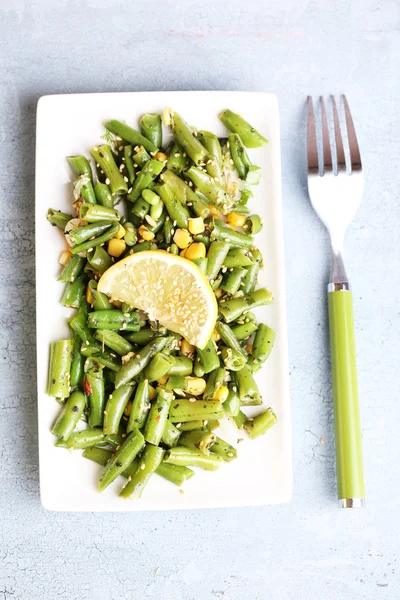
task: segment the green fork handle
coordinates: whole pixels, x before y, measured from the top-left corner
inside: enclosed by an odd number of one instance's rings
[[[328,290],[328,299],[330,330],[333,396],[334,407],[338,495],[340,506],[347,508],[364,506],[365,489],[364,484],[360,418],[359,410],[354,327],[352,301],[352,293],[339,284],[329,284],[334,287],[334,291]]]

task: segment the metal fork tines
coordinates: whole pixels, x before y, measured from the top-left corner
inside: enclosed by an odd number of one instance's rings
[[[332,95],[330,101],[330,106],[334,132],[333,139],[330,139],[327,112],[324,99],[320,97],[320,106],[322,142],[321,161],[318,157],[318,139],[312,98],[308,97],[308,128],[307,135],[308,173],[308,186],[311,203],[330,234],[332,246],[332,262],[331,283],[346,283],[347,279],[342,259],[344,236],[348,226],[360,205],[363,189],[363,177],[360,153],[354,126],[347,99],[343,96],[343,101],[348,144],[348,154],[349,158],[347,168],[338,110],[335,99]]]
[[[343,508],[363,506],[365,496],[362,459],[361,432],[358,402],[355,342],[351,292],[343,261],[343,248],[345,232],[360,204],[363,191],[363,177],[359,147],[347,99],[343,95],[344,123],[347,129],[341,129],[338,107],[332,95],[327,110],[323,97],[319,102],[320,126],[317,132],[312,98],[308,97],[308,137],[307,141],[309,194],[312,205],[329,232],[332,249],[332,262],[328,294],[328,303],[330,327],[333,398],[334,402],[336,458],[339,502]],[[346,131],[347,148],[343,144],[342,131]],[[328,133],[334,130],[334,136]]]

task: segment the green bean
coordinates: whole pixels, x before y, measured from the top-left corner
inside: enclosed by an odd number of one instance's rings
[[[215,419],[217,420],[223,417],[223,410],[220,402],[211,400],[196,400],[195,402],[185,399],[179,399],[173,401],[171,404],[169,418],[173,423],[178,423],[182,422]]]
[[[132,145],[129,144],[124,147],[124,156],[128,179],[131,185],[134,181],[136,176],[132,156]]]
[[[130,210],[131,210],[132,216],[136,216],[141,222],[148,213],[150,209],[150,204],[147,202],[141,197],[134,202],[134,203]]]
[[[118,475],[122,474],[132,462],[142,449],[145,443],[142,434],[137,430],[129,434],[121,446],[109,460],[107,463],[100,479],[99,486],[100,491],[103,491],[110,483],[116,479]]]
[[[239,135],[235,133],[233,133],[228,136],[229,148],[232,159],[238,174],[241,179],[246,179],[247,169],[243,160],[243,153],[246,152]]]
[[[154,225],[146,221],[146,226],[148,230],[156,234],[163,229],[164,222],[167,216],[167,212],[164,208],[163,202],[162,202],[155,206],[151,206],[150,211],[150,217],[155,221]],[[155,217],[151,216],[154,214],[156,215]]]
[[[206,275],[208,261],[206,257],[202,257],[197,259],[192,260],[192,262],[198,266],[202,273]]]
[[[162,352],[160,352],[153,357],[151,361],[147,366],[144,371],[144,375],[150,382],[155,381],[162,378],[164,375],[168,374],[174,363],[174,357],[168,355]]]
[[[203,201],[193,190],[189,185],[174,173],[171,171],[167,170],[162,174],[161,178],[165,183],[170,186],[172,192],[176,198],[181,204],[191,206],[196,215],[200,216],[204,219],[208,217],[210,213],[207,202]]]
[[[104,418],[103,431],[107,434],[117,434],[122,416],[132,394],[134,387],[131,383],[120,387],[114,390],[109,396],[104,413]]]
[[[90,428],[101,427],[103,426],[103,421],[105,405],[105,386],[104,382],[103,369],[94,365],[91,369],[86,372],[83,385],[84,391],[88,401],[89,411],[88,423]]]
[[[169,216],[167,216],[163,226],[164,240],[166,245],[168,246],[172,243],[174,227],[173,222]]]
[[[244,268],[240,267],[234,267],[227,271],[224,275],[220,286],[223,290],[232,295],[236,293],[239,289],[243,278],[247,272]]]
[[[207,455],[211,454],[209,453],[210,447],[214,444],[216,437],[213,433],[206,429],[205,428],[184,432],[181,435],[179,439],[179,444],[187,448],[197,450],[202,453]]]
[[[228,194],[223,186],[212,178],[206,173],[196,167],[191,166],[187,171],[187,175],[192,181],[195,187],[199,189],[202,194],[204,194],[209,201],[219,207],[222,213],[226,214],[233,208],[234,204],[233,198]]]
[[[62,297],[60,302],[63,306],[75,308],[79,308],[81,300],[84,294],[85,285],[82,277],[79,277],[73,281],[66,284]]]
[[[221,356],[226,368],[232,371],[237,371],[243,368],[246,363],[246,358],[243,354],[243,352],[239,352],[231,348],[222,347],[221,352]]]
[[[142,134],[152,143],[155,147],[160,148],[162,147],[162,131],[161,116],[158,114],[146,114],[142,116],[139,122]]]
[[[247,338],[254,333],[257,329],[257,323],[250,321],[248,322],[244,322],[233,327],[232,326],[232,330],[235,336],[238,340],[242,340]]]
[[[111,330],[102,329],[98,330],[94,333],[94,338],[96,339],[110,348],[119,355],[123,356],[127,354],[132,351],[133,347],[130,342],[115,331]]]
[[[187,229],[188,227],[188,221],[190,214],[186,206],[180,203],[175,196],[172,190],[168,184],[164,184],[156,187],[157,193],[159,193],[164,203],[165,207],[172,222],[179,227]]]
[[[112,120],[105,123],[105,127],[114,134],[129,142],[133,146],[142,146],[150,152],[157,152],[158,148],[149,140],[137,131],[125,124],[117,120]]]
[[[86,404],[84,393],[76,389],[69,397],[65,403],[52,429],[52,433],[62,440],[67,440],[74,430],[84,411]]]
[[[103,433],[101,429],[95,428],[97,429],[87,429],[75,432],[71,434],[67,440],[59,440],[53,445],[60,447],[71,449],[84,449],[89,448],[100,445],[100,446],[107,445],[107,436]]]
[[[116,330],[139,331],[140,327],[138,320],[137,312],[125,313],[119,310],[114,309],[112,310],[102,310],[89,313],[88,318],[88,324],[89,328]]]
[[[86,240],[90,237],[99,235],[112,224],[111,222],[119,221],[120,215],[118,211],[112,208],[111,208],[97,204],[94,205],[83,203],[80,208],[80,217],[91,224],[101,224],[97,231],[96,228],[89,229],[89,236],[83,236],[80,228],[70,233],[71,238],[76,244]]]
[[[212,454],[216,454],[222,458],[227,462],[231,462],[233,460],[237,458],[237,450],[231,445],[224,440],[217,436],[216,435],[214,443],[213,443],[210,448]]]
[[[241,404],[246,406],[253,405],[258,405],[262,404],[262,399],[258,387],[248,366],[244,366],[244,367],[236,372],[237,379],[238,385],[239,397]]]
[[[82,156],[68,156],[67,160],[75,177],[87,176],[93,183],[93,175],[91,167],[89,162],[86,157]]]
[[[169,447],[173,447],[177,445],[179,438],[181,434],[180,430],[176,428],[174,424],[167,419],[161,439],[162,443]]]
[[[176,142],[174,142],[169,153],[167,164],[167,169],[173,172],[178,175],[186,168],[187,164],[187,157],[184,156],[184,151],[182,147]]]
[[[136,229],[132,222],[126,222],[124,225],[125,231],[124,240],[126,244],[130,247],[135,245],[137,242],[138,238]]]
[[[213,282],[210,282],[211,286],[213,290],[214,291],[215,291],[219,288],[223,277],[221,273]]]
[[[143,190],[148,187],[151,182],[160,174],[163,168],[163,163],[159,161],[155,160],[149,160],[143,167],[133,184],[131,192],[129,192],[127,197],[132,203],[139,198]]]
[[[153,340],[138,352],[138,354],[131,358],[129,362],[121,367],[116,377],[116,388],[118,388],[131,380],[141,372],[149,363],[154,356],[172,342],[173,337],[169,336],[170,337],[160,337]]]
[[[246,215],[250,214],[250,209],[244,204],[240,203],[236,205],[235,210],[236,212],[241,214]]]
[[[193,368],[193,362],[189,358],[182,356],[173,356],[173,363],[171,367],[168,372],[168,375],[173,376],[187,376],[192,374]]]
[[[126,339],[133,343],[141,346],[149,344],[153,339],[160,337],[165,337],[166,333],[166,330],[162,332],[158,330],[153,330],[148,328],[144,328],[139,331],[130,333],[126,337]]]
[[[150,478],[160,465],[164,455],[164,449],[147,444],[145,447],[144,451],[139,460],[138,468],[126,485],[119,494],[120,497],[125,498],[132,496],[138,499],[141,497],[142,493]]]
[[[218,420],[207,420],[209,421],[205,421],[204,423],[209,431],[213,431],[218,428],[220,424]]]
[[[147,415],[150,409],[149,384],[146,379],[138,384],[132,404],[131,410],[127,427],[127,432],[133,431],[135,429],[141,429],[145,423]]]
[[[90,151],[91,155],[102,170],[106,177],[105,183],[110,186],[112,196],[126,193],[128,190],[128,186],[117,166],[110,146],[106,144],[104,144],[97,147],[93,147]]]
[[[204,373],[208,373],[214,370],[220,366],[220,361],[213,340],[210,339],[204,349],[195,348],[197,355],[200,359],[201,363]]]
[[[66,282],[64,283],[70,282],[75,280],[81,272],[84,266],[85,259],[77,255],[71,257],[66,265],[63,269],[57,281]]]
[[[207,383],[206,388],[202,397],[206,400],[214,400],[220,388],[224,385],[226,378],[226,372],[224,368],[219,367],[212,371],[209,376]]]
[[[250,248],[254,243],[254,239],[252,236],[234,230],[225,225],[222,221],[215,219],[213,223],[213,227],[211,233],[211,238],[220,241],[224,241],[233,246],[244,248]]]
[[[186,467],[169,464],[162,461],[156,471],[156,473],[171,482],[180,487],[189,479],[194,475],[194,471]]]
[[[209,175],[221,183],[223,177],[222,166],[222,155],[220,143],[216,135],[203,130],[198,132],[198,138],[206,149],[209,155],[206,164],[206,169]]]
[[[111,227],[112,222],[108,220],[109,221],[102,221],[94,222],[88,225],[72,230],[69,234],[72,244],[73,245],[81,243],[93,237],[101,234]],[[112,210],[111,208],[106,210]]]
[[[142,169],[147,162],[151,160],[151,157],[143,146],[138,147],[137,145],[135,148],[135,153],[133,156],[133,163],[134,167],[136,165]]]
[[[101,352],[101,345],[96,341],[94,339],[86,323],[86,315],[82,313],[79,313],[68,323],[75,333],[76,332],[82,341],[84,346],[90,346],[93,351],[97,352]]]
[[[156,391],[156,397],[152,404],[148,415],[146,421],[144,429],[144,437],[147,442],[156,446],[160,443],[165,427],[168,416],[169,409],[174,396],[173,394],[160,387],[158,387]]]
[[[199,429],[203,427],[207,422],[207,420],[193,420],[195,421],[181,422],[176,424],[177,429],[182,432],[187,431],[191,431],[195,429]]]
[[[49,373],[48,378],[47,393],[49,396],[53,396],[59,399],[63,399],[69,396],[70,373],[74,343],[73,339],[68,339],[50,343],[50,350]]]
[[[231,131],[239,134],[244,145],[248,148],[254,148],[259,147],[267,143],[267,140],[253,127],[239,115],[227,109],[218,116],[225,126]]]
[[[193,371],[195,376],[198,377],[203,377],[203,376],[205,373],[205,371],[200,358],[198,354],[195,359]],[[218,361],[218,366],[219,364],[219,359]]]
[[[106,352],[108,351],[102,352],[97,350],[97,347],[92,344],[87,345],[83,344],[81,348],[81,352],[84,356],[92,358],[92,360],[101,365],[115,372],[119,371],[121,367],[121,361],[112,353]],[[93,340],[96,344],[97,344],[97,341]]]
[[[225,345],[234,350],[241,355],[246,359],[246,354],[239,343],[232,329],[228,325],[220,321],[216,323],[216,329],[221,338]]]
[[[244,424],[244,428],[250,438],[250,439],[254,439],[263,434],[277,421],[277,418],[271,407],[266,410],[252,419],[248,419]]]
[[[193,161],[196,165],[206,161],[207,151],[197,138],[193,134],[192,130],[189,126],[179,114],[171,111],[170,114],[170,125],[174,133],[174,135],[177,141]]]
[[[251,356],[251,361],[249,361],[259,365],[267,360],[272,350],[275,340],[275,331],[266,325],[261,323],[258,328],[253,342],[253,346]]]
[[[215,280],[227,256],[228,252],[230,248],[229,244],[222,241],[215,241],[211,243],[211,244],[207,253],[207,275],[210,280]]]
[[[187,378],[183,376],[178,375],[169,376],[166,386],[166,389],[172,391],[172,390],[181,395],[185,395],[185,393],[187,386]]]
[[[240,410],[237,416],[233,416],[233,420],[235,423],[238,429],[242,429],[244,425],[247,420],[247,417],[245,413],[244,413]]]
[[[90,249],[100,245],[113,238],[119,230],[120,226],[118,222],[115,223],[103,233],[94,239],[92,240],[88,240],[82,243],[76,245],[72,247],[70,251],[73,255],[82,253]]]
[[[102,466],[105,466],[111,457],[112,453],[109,449],[94,447],[90,447],[85,449],[81,456],[88,459]]]
[[[229,394],[227,400],[223,404],[224,411],[230,416],[235,417],[239,416],[240,408],[240,401],[239,397],[237,393],[234,389],[230,389]]]
[[[237,320],[245,312],[262,305],[271,304],[273,300],[272,294],[265,288],[261,288],[255,291],[252,295],[233,298],[222,303],[220,303],[219,310],[227,323]]]
[[[246,203],[248,202],[249,198],[251,198],[253,197],[253,193],[248,185],[246,185],[244,189],[241,192],[240,202],[242,206],[247,204]]]
[[[113,305],[109,301],[108,297],[104,293],[97,291],[97,281],[93,279],[89,281],[88,286],[92,295],[93,299],[93,307],[95,311],[104,310],[113,310]]]
[[[94,191],[97,203],[97,204],[113,209],[114,203],[111,192],[109,186],[99,181],[94,185]]]
[[[81,176],[79,179],[73,182],[74,190],[74,196],[75,200],[82,199],[86,203],[90,205],[96,205],[96,197],[93,186],[92,181],[86,176]]]
[[[171,243],[170,250],[171,254],[175,255],[179,255],[179,249],[177,245],[173,243],[172,245]]]
[[[103,247],[97,245],[96,247],[87,251],[87,262],[95,273],[103,274],[113,264],[111,258]]]
[[[246,255],[247,250],[240,248],[234,248],[229,251],[224,262],[224,264],[228,269],[232,268],[249,266],[253,264],[251,260],[247,254]]]
[[[126,433],[123,433],[123,427],[120,426],[120,427],[117,434],[106,434],[105,433],[106,437],[107,444],[111,445],[114,449],[121,445],[126,437]]]
[[[244,227],[245,231],[247,231],[252,235],[258,234],[262,229],[263,225],[262,218],[258,215],[256,214],[251,216],[247,219]]]
[[[224,463],[223,459],[215,454],[207,455],[197,450],[179,446],[170,449],[165,453],[164,460],[167,464],[173,464],[179,466],[196,466],[206,470],[216,470]]]
[[[259,262],[255,262],[254,264],[246,268],[246,273],[243,279],[242,284],[242,290],[244,294],[252,294],[254,291],[257,283],[257,279],[260,268]]]
[[[147,202],[152,206],[154,206],[159,204],[161,200],[160,196],[153,191],[149,189],[145,189],[144,191],[143,189],[142,195],[143,199]]]
[[[257,166],[250,166],[246,177],[246,182],[251,185],[257,185],[259,182],[261,178],[261,168]]]
[[[67,224],[73,217],[69,214],[50,208],[47,214],[47,220],[54,226],[58,227],[64,231]]]
[[[73,335],[73,342],[72,359],[70,371],[70,386],[72,390],[76,388],[81,382],[83,375],[84,371],[84,367],[85,357],[81,354],[80,349],[81,345],[81,341],[78,335],[75,332]]]

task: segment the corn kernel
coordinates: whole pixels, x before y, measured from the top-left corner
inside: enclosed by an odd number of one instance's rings
[[[211,204],[209,204],[208,207],[212,216],[217,218],[221,220],[224,220],[224,216],[223,215],[218,209],[218,208]]]
[[[217,299],[219,299],[223,294],[223,290],[221,288],[217,288],[214,293]]]
[[[186,249],[184,249],[179,252],[179,256],[186,258],[185,257]]]
[[[157,380],[157,383],[160,385],[165,385],[167,383],[168,379],[168,375],[167,374]]]
[[[115,234],[115,238],[120,239],[121,239],[125,236],[126,232],[125,228],[121,225],[120,226],[119,231]]]
[[[108,247],[107,251],[109,255],[118,258],[122,255],[126,248],[126,244],[124,240],[122,239],[112,238],[108,243]]]
[[[69,250],[62,252],[59,258],[59,264],[63,266],[64,267],[66,266],[72,256],[72,254]]]
[[[174,235],[173,239],[175,243],[178,247],[182,249],[186,249],[189,245],[192,240],[192,239],[187,229],[177,229]]]
[[[131,412],[132,408],[132,401],[129,401],[124,411],[124,414],[127,416],[129,416]]]
[[[196,347],[185,340],[182,340],[180,348],[180,354],[188,357],[193,355]]]
[[[204,258],[206,255],[206,248],[203,242],[196,242],[194,243],[193,243],[186,249],[185,256],[188,260],[194,260],[200,258]]]
[[[142,225],[141,225],[138,230],[139,235],[145,240],[147,241],[151,241],[155,236],[155,234],[149,230],[146,226]]]
[[[152,400],[155,396],[155,388],[153,386],[149,385],[149,399]]]
[[[221,403],[225,402],[229,394],[229,390],[227,386],[221,386],[218,390],[214,397],[214,400],[216,400],[220,402]]]
[[[159,161],[163,162],[168,160],[168,156],[164,153],[159,151],[154,155],[154,159]]]
[[[189,225],[188,225],[190,233],[191,233],[195,235],[204,232],[205,228],[204,222],[201,216],[196,218],[190,218],[189,221]]]
[[[236,212],[232,212],[228,214],[227,219],[228,223],[233,226],[236,227],[243,227],[246,221],[247,216]]]
[[[214,329],[211,335],[211,339],[216,342],[220,340],[220,335],[216,329]]]
[[[86,298],[87,302],[91,305],[93,305],[93,297],[91,289],[88,285],[86,289]]]
[[[191,394],[195,396],[201,395],[205,390],[206,386],[206,382],[203,378],[193,377],[187,377],[186,391]]]

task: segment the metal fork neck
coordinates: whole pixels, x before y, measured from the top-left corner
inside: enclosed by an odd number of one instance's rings
[[[332,257],[330,277],[328,288],[328,291],[345,290],[349,290],[350,286],[346,272],[343,258],[342,251],[333,247],[332,244]]]

